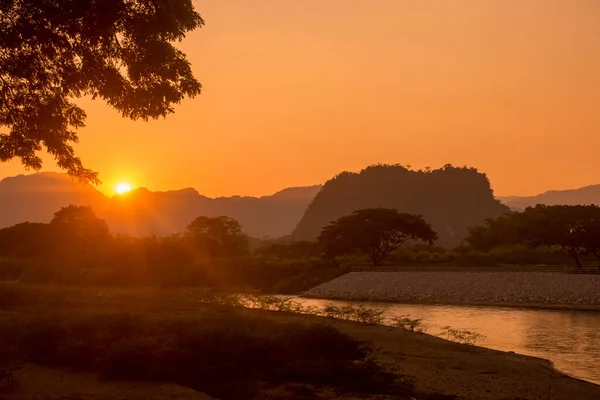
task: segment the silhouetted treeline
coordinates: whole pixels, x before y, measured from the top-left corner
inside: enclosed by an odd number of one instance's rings
[[[474,249],[486,251],[503,246],[512,246],[525,245],[531,248],[560,248],[572,258],[578,267],[582,267],[581,256],[592,256],[600,262],[600,207],[593,205],[568,206],[564,205],[549,206],[539,205],[533,207],[528,207],[522,212],[512,212],[495,219],[486,220],[485,225],[471,228],[470,233],[465,241]]]
[[[310,205],[292,235],[295,240],[314,240],[319,236],[321,229],[334,220],[360,209],[381,207],[398,210],[405,213],[421,215],[439,236],[438,245],[450,247],[459,245],[468,234],[467,227],[481,225],[488,218],[496,218],[510,210],[495,199],[487,177],[473,168],[459,168],[447,165],[439,169],[414,171],[399,165],[377,165],[365,169],[359,173],[344,172],[326,183]]]
[[[0,278],[36,283],[49,283],[97,285],[205,286],[223,289],[286,292],[305,290],[325,280],[334,278],[347,270],[338,263],[322,258],[320,249],[313,243],[271,244],[248,238],[237,221],[227,217],[199,217],[190,222],[183,232],[163,237],[138,237],[111,234],[105,222],[96,216],[91,208],[80,206],[67,206],[58,211],[50,223],[22,223],[0,230]]]
[[[281,293],[301,292],[349,271],[350,267],[376,264],[422,266],[437,265],[484,266],[521,265],[567,265],[572,258],[579,267],[596,265],[600,259],[600,208],[593,206],[536,206],[521,213],[513,212],[486,221],[484,225],[470,228],[470,234],[462,245],[452,249],[409,241],[419,238],[431,243],[436,234],[422,218],[388,209],[366,209],[340,219],[326,228],[320,242],[303,241],[291,242],[264,242],[246,237],[237,221],[227,217],[198,217],[189,223],[187,229],[177,234],[161,237],[136,237],[112,234],[103,220],[97,217],[90,207],[67,206],[59,210],[49,224],[26,222],[0,230],[0,278],[33,283],[51,283],[85,285],[197,286],[231,290],[252,290]],[[399,217],[398,223],[391,223],[387,215]]]

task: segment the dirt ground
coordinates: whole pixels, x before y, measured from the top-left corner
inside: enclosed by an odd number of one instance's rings
[[[600,386],[563,375],[554,369],[547,360],[454,343],[432,336],[375,326],[367,326],[341,322],[335,324],[342,330],[353,336],[373,343],[382,350],[381,359],[400,368],[403,373],[415,377],[416,388],[424,392],[434,392],[458,395],[457,399],[472,400],[506,400],[510,399],[537,400],[600,400]]]
[[[549,362],[541,359],[450,342],[437,337],[380,326],[372,326],[344,321],[256,310],[246,312],[264,314],[283,322],[295,319],[319,319],[334,326],[352,336],[372,344],[381,351],[376,354],[381,361],[395,368],[402,374],[414,377],[415,387],[421,392],[454,395],[461,400],[600,400],[600,386],[563,375],[552,368]],[[127,382],[101,382],[93,374],[72,374],[65,371],[29,365],[17,373],[18,386],[12,390],[0,389],[0,400],[23,400],[27,399],[52,400],[130,399],[135,400],[162,399],[207,400],[211,397],[177,385]],[[289,390],[270,390],[261,394],[257,399],[307,399],[312,398],[335,399],[350,399],[325,390],[318,390],[293,396]]]
[[[346,321],[330,320],[332,324],[342,331],[361,340],[371,343],[380,350],[377,356],[381,361],[399,370],[399,372],[413,377],[416,389],[425,393],[437,393],[457,396],[457,400],[600,400],[600,386],[595,384],[567,376],[555,370],[549,361],[542,359],[523,355],[456,343],[434,336],[415,333],[400,329],[360,324]],[[277,318],[319,318],[301,316],[270,314]]]
[[[64,370],[47,368],[32,365],[28,365],[17,373],[17,386],[9,390],[5,388],[4,381],[0,393],[0,400],[160,400],[211,400],[211,397],[193,390],[172,384],[162,384],[114,381],[108,382],[98,380],[95,374],[81,373],[74,374]]]

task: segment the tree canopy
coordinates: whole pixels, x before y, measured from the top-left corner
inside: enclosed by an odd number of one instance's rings
[[[173,46],[172,42],[181,40],[187,32],[204,25],[191,0],[0,0],[0,128],[6,128],[7,132],[0,131],[0,162],[18,157],[26,168],[41,169],[42,161],[37,152],[44,149],[55,158],[59,167],[86,181],[98,182],[97,174],[86,168],[75,154],[73,146],[78,140],[77,129],[84,126],[86,114],[73,100],[83,96],[102,99],[125,116],[134,120],[163,117],[174,111],[173,105],[178,103],[186,96],[193,97],[200,93],[201,85],[194,77],[185,54]]]
[[[559,247],[569,254],[574,260],[578,267],[581,267],[579,254],[593,254],[600,262],[600,207],[593,205],[584,205],[574,206],[558,205],[552,206],[538,205],[534,207],[528,207],[522,212],[515,212],[504,215],[496,219],[487,219],[485,226],[470,228],[470,235],[464,240],[473,248],[485,251],[498,246],[521,244],[525,244],[533,248],[544,247]]]
[[[57,238],[49,228],[49,224],[25,222],[6,228],[0,229],[0,257],[8,256],[27,257],[36,257],[45,256],[49,254],[53,251],[57,241]]]
[[[360,252],[369,257],[375,267],[383,264],[386,257],[393,251],[409,240],[420,240],[431,244],[437,239],[437,235],[421,216],[401,213],[394,209],[376,208],[358,210],[351,214],[340,218],[324,228],[319,236],[318,241],[324,248],[326,252],[333,255],[356,252]]]
[[[214,217],[209,217],[201,216],[193,220],[186,228],[186,232],[190,239],[198,246],[202,247],[210,254],[214,256],[223,255],[238,255],[248,252],[248,238],[242,231],[241,225],[235,220],[226,216]]]
[[[92,207],[69,205],[56,212],[50,224],[53,234],[61,238],[62,244],[68,248],[79,247],[86,249],[103,246],[110,237],[110,231],[105,221],[97,217]]]

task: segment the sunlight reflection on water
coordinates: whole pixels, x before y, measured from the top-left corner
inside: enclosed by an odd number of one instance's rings
[[[440,331],[440,327],[449,325],[454,328],[471,330],[486,336],[477,341],[477,345],[503,351],[508,351],[547,359],[552,361],[558,370],[575,377],[600,384],[600,341],[600,312],[560,310],[540,310],[496,307],[447,306],[435,305],[412,305],[389,303],[365,302],[350,302],[313,299],[295,298],[295,300],[305,305],[321,306],[332,303],[339,304],[362,304],[370,308],[383,309],[385,317],[391,317],[409,314],[412,318],[422,318],[428,334],[437,335]]]

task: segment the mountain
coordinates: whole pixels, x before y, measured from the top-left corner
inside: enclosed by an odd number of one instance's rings
[[[65,175],[56,173],[38,173],[6,178],[0,181],[0,227],[10,226],[24,221],[39,222],[48,222],[59,208],[70,204],[91,206],[101,218],[105,219],[114,233],[126,233],[142,236],[150,234],[163,235],[178,232],[184,229],[187,224],[197,216],[215,216],[224,215],[237,219],[248,235],[259,238],[266,237],[274,238],[290,234],[300,219],[312,199],[320,189],[320,186],[289,188],[269,196],[259,197],[231,197],[211,198],[201,195],[195,190],[190,188],[173,191],[154,192],[144,188],[140,188],[123,195],[108,197],[89,184],[82,184]]]
[[[0,181],[0,227],[9,226],[26,221],[35,222],[48,222],[52,217],[55,211],[68,204],[87,205],[96,205],[104,201],[105,196],[91,185],[82,184],[62,174],[47,172],[6,178]]]
[[[593,204],[600,205],[600,185],[592,185],[577,189],[567,190],[556,190],[548,191],[536,196],[524,197],[515,196],[507,197],[498,197],[499,200],[514,210],[522,210],[530,206],[535,206],[536,204],[553,205],[586,205]]]
[[[456,168],[448,165],[440,169],[428,171],[413,171],[400,166],[379,165],[366,168],[359,173],[344,172],[326,183],[309,206],[305,214],[292,234],[293,240],[311,240],[316,238],[324,226],[342,216],[349,214],[358,209],[378,207],[394,208],[402,212],[421,214],[440,236],[438,244],[448,246],[458,245],[467,233],[467,227],[482,224],[486,218],[494,218],[508,211],[507,207],[494,198],[488,178],[483,174],[472,168]]]

